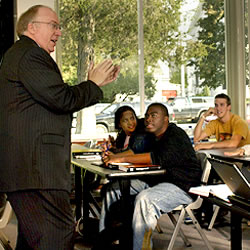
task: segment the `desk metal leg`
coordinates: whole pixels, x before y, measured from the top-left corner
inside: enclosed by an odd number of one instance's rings
[[[121,179],[123,180],[119,180],[119,182],[121,193],[121,201],[122,209],[121,213],[123,214],[123,220],[124,232],[121,237],[121,242],[122,249],[132,249],[133,247],[133,235],[132,226],[131,221],[132,223],[132,218],[131,216],[133,211],[132,210],[130,199],[130,180],[128,179]]]
[[[75,212],[76,216],[76,221],[78,221],[82,216],[82,185],[81,180],[82,182],[81,172],[81,168],[75,165],[74,164],[75,174],[75,196],[76,208]]]
[[[90,204],[89,206],[90,198],[90,175],[93,174],[88,171],[85,171],[84,174],[82,189],[82,193],[83,209],[83,233],[85,236],[88,232],[89,217],[90,213]]]
[[[85,235],[88,233],[89,214],[90,208],[89,210],[90,192],[89,181],[90,183],[89,176],[89,172],[85,171],[84,175],[84,179],[82,175],[82,170],[79,166],[75,166],[75,190],[76,210],[76,219],[77,221],[81,219],[82,219],[83,227],[82,234]]]
[[[242,217],[239,215],[235,213],[231,212],[231,249],[234,250],[241,250],[242,248],[242,231],[241,227]]]

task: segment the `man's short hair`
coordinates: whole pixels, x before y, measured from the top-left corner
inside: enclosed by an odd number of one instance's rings
[[[231,106],[231,100],[229,96],[223,93],[217,95],[216,94],[215,99],[219,98],[226,99],[228,107],[230,104]]]
[[[21,15],[18,21],[16,26],[16,30],[18,37],[22,36],[25,31],[27,30],[28,26],[29,23],[33,21],[37,14],[40,8],[47,8],[52,10],[52,9],[46,6],[42,5],[35,5],[31,7]]]
[[[148,106],[147,110],[147,112],[149,108],[153,106],[157,106],[160,107],[160,108],[162,111],[164,115],[164,116],[168,116],[169,118],[169,113],[167,108],[164,104],[155,102],[156,103],[152,103]]]

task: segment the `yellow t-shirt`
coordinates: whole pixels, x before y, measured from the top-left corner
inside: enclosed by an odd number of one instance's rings
[[[240,147],[247,144],[250,144],[250,131],[249,131],[247,122],[237,115],[231,113],[231,117],[229,121],[225,123],[223,123],[219,120],[214,120],[209,122],[206,126],[204,131],[208,136],[215,135],[217,141],[230,140],[233,135],[238,135],[242,136],[242,139],[238,147]]]

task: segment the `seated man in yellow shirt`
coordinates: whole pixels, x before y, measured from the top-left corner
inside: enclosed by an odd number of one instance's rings
[[[246,144],[250,144],[250,133],[247,122],[242,119],[238,115],[231,113],[231,102],[230,97],[225,94],[219,94],[215,96],[215,108],[209,108],[199,120],[195,128],[194,132],[194,136],[195,150],[207,149],[220,148],[234,148],[243,146]],[[212,115],[212,114],[218,117],[216,120],[210,121],[203,130],[203,124],[206,119],[206,117]],[[215,135],[217,142],[207,142],[203,143],[199,141],[207,138],[211,136],[211,135]]]

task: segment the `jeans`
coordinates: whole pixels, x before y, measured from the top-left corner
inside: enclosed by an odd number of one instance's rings
[[[170,183],[161,183],[154,186],[150,188],[145,182],[138,180],[131,180],[130,195],[136,195],[134,206],[134,210],[132,223],[133,233],[133,250],[141,250],[145,231],[150,229],[154,230],[156,226],[157,221],[160,217],[162,213],[167,213],[172,211],[172,210],[180,205],[186,204],[190,204],[192,201],[191,197],[184,191],[175,185]],[[99,229],[101,232],[105,227],[105,217],[108,210],[111,204],[120,199],[121,194],[118,181],[113,183],[109,183],[106,191],[105,196],[102,207]],[[151,248],[152,246],[152,239],[151,241]]]

